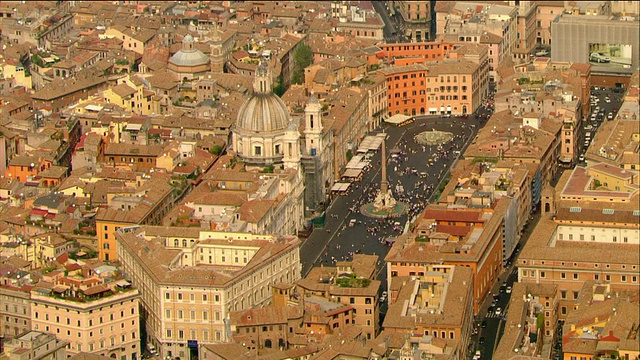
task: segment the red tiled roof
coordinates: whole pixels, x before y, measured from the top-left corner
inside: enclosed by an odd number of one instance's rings
[[[48,212],[47,210],[33,209],[30,211],[30,215],[38,215],[43,216],[47,214]]]
[[[76,263],[73,263],[66,266],[65,267],[66,270],[69,271],[73,271],[81,269],[81,266]]]
[[[445,221],[468,222],[484,222],[480,218],[482,212],[468,211],[439,210],[435,209],[426,209],[424,212],[423,218],[428,219],[434,219],[437,221]]]
[[[455,236],[463,237],[467,235],[473,227],[469,226],[441,225],[443,224],[441,224],[436,226],[436,231],[448,234]]]

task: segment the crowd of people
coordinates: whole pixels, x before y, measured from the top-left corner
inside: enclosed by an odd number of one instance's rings
[[[349,212],[343,216],[330,213],[328,221],[339,221],[342,225],[336,232],[332,246],[336,251],[325,249],[324,256],[320,257],[319,262],[325,265],[334,265],[339,261],[347,261],[352,259],[353,255],[364,251],[368,243],[374,241],[387,246],[392,246],[395,237],[403,233],[406,227],[406,223],[417,217],[429,203],[433,195],[446,172],[446,167],[442,166],[440,170],[429,169],[428,157],[433,159],[435,164],[440,159],[448,160],[454,151],[459,151],[464,145],[466,138],[463,134],[454,134],[452,139],[445,144],[432,146],[419,144],[412,138],[399,140],[386,162],[388,173],[387,180],[396,200],[403,203],[407,206],[406,213],[399,216],[390,215],[382,218],[355,216],[364,205],[373,203],[380,189],[380,183],[379,178],[367,184],[361,182],[352,184],[349,194],[355,189],[361,195],[349,200]],[[341,241],[349,234],[353,234],[347,227],[356,227],[363,230],[357,239],[362,241]],[[414,166],[409,166],[414,156],[424,160],[424,171],[420,171]],[[380,169],[381,162],[377,161],[364,169],[365,174],[373,169]]]

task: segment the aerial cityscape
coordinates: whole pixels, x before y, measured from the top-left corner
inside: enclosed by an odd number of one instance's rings
[[[640,360],[640,1],[348,1],[144,1],[57,1],[0,1],[0,360],[529,360]]]

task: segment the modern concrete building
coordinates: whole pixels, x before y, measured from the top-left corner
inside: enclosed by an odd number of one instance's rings
[[[639,65],[640,37],[640,23],[634,18],[625,18],[600,15],[587,16],[577,15],[562,15],[555,19],[551,26],[551,32],[553,39],[553,50],[551,54],[552,61],[559,61],[583,63],[588,62],[592,65],[592,75],[630,77],[633,71],[638,69]]]
[[[116,233],[118,257],[122,263],[124,272],[140,290],[142,310],[142,325],[146,330],[146,343],[154,345],[162,357],[178,357],[185,359],[204,345],[230,341],[232,335],[228,323],[229,313],[267,305],[271,298],[271,288],[274,283],[292,283],[300,278],[299,240],[295,237],[279,237],[246,233],[203,231],[193,228],[140,226],[124,228]]]

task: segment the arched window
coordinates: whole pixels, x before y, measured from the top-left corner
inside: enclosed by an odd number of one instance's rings
[[[272,341],[270,339],[266,339],[268,340],[265,340],[264,347],[267,348],[272,348]]]
[[[188,240],[184,239],[182,241],[182,246],[186,248],[187,246],[187,241]]]
[[[174,246],[177,247],[179,246],[179,241],[180,240],[176,239],[174,241]]]

